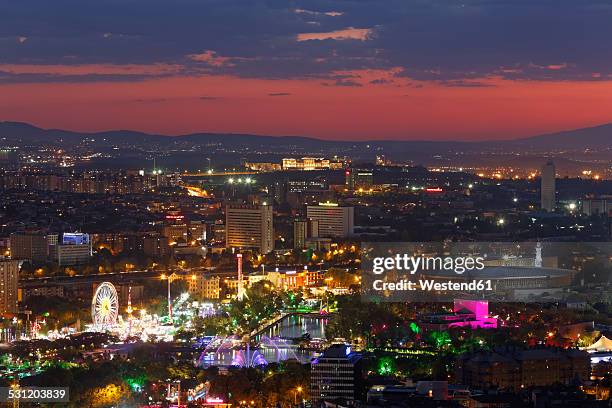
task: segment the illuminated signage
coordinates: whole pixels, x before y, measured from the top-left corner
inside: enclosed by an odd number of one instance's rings
[[[206,399],[206,403],[219,404],[223,404],[224,402],[224,400],[220,398],[216,397],[210,397]]]
[[[62,244],[65,245],[81,245],[88,244],[90,241],[89,235],[84,233],[64,233],[62,237]]]

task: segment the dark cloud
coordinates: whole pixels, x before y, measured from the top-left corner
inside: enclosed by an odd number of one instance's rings
[[[393,80],[383,79],[385,78],[378,78],[380,79],[375,79],[368,82],[371,84],[388,84],[393,83]]]
[[[469,80],[444,80],[438,82],[441,84],[450,87],[463,87],[467,88],[488,87],[494,87],[494,84],[477,81]]]
[[[354,87],[360,87],[364,86],[360,83],[353,80],[345,79],[339,79],[332,83],[326,82],[322,83],[322,85],[327,86],[335,86]]]
[[[442,0],[395,0],[381,1],[309,0],[255,2],[251,0],[110,0],[103,2],[77,2],[73,0],[4,1],[0,15],[0,62],[7,64],[141,64],[170,63],[184,66],[176,75],[224,74],[262,78],[321,78],[340,86],[351,85],[352,81],[333,79],[334,71],[401,68],[399,76],[417,80],[432,80],[453,86],[477,86],[483,79],[493,77],[540,80],[595,80],[610,79],[612,67],[612,4],[606,0],[577,1],[570,0],[467,0],[459,2]],[[326,33],[346,30],[349,26],[372,30],[366,41],[323,40],[297,42],[298,33]],[[78,80],[121,80],[110,76],[75,76],[68,79],[57,76],[0,74],[3,82]],[[208,52],[221,60],[195,60],[189,56],[202,54]],[[139,79],[128,75],[115,75],[128,80]]]
[[[46,83],[50,82],[59,83],[105,82],[132,82],[143,81],[148,79],[164,77],[170,76],[170,74],[95,74],[97,73],[79,75],[69,74],[56,74],[34,73],[13,73],[0,70],[0,84],[5,83]]]
[[[275,97],[286,96],[290,96],[291,94],[292,93],[283,92],[279,92],[277,93],[269,93],[268,96]]]
[[[193,97],[171,98],[143,98],[135,99],[134,102],[141,103],[163,103],[179,101],[197,100],[210,101],[218,100],[223,99],[222,97],[210,96],[201,96],[199,97]]]
[[[141,103],[164,103],[169,101],[169,99],[167,98],[150,98],[144,99],[141,98],[134,100],[134,102]]]

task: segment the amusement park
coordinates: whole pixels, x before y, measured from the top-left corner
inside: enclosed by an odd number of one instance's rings
[[[239,286],[234,296],[226,301],[196,301],[187,290],[176,293],[170,283],[182,279],[178,273],[160,275],[159,280],[167,283],[167,295],[160,314],[149,310],[140,303],[136,306],[132,299],[132,286],[122,291],[110,281],[103,281],[94,286],[90,307],[90,323],[84,323],[79,331],[75,326],[44,331],[52,326],[48,322],[36,320],[30,324],[31,329],[22,331],[16,344],[28,345],[28,350],[36,344],[36,354],[42,358],[32,359],[31,353],[25,353],[23,358],[14,357],[7,362],[11,376],[25,385],[31,375],[45,375],[58,364],[64,368],[75,369],[88,360],[97,364],[125,364],[141,358],[143,353],[155,360],[169,359],[170,365],[178,364],[183,371],[179,373],[170,371],[167,378],[145,379],[146,375],[141,374],[135,379],[127,381],[127,392],[137,401],[147,400],[147,406],[199,406],[230,407],[229,395],[214,387],[207,380],[195,381],[199,372],[213,372],[223,376],[238,370],[256,370],[269,381],[274,381],[289,369],[301,372],[301,365],[309,364],[327,344],[325,329],[334,307],[320,299],[305,299],[300,291],[277,290],[271,282],[262,280],[246,288]],[[61,354],[55,344],[81,342],[74,355],[60,359],[54,358]],[[307,380],[293,379],[300,382],[299,389],[306,389]],[[121,393],[121,388],[109,389],[103,392]],[[185,275],[185,280],[192,281],[192,275]],[[143,367],[147,365],[147,360],[139,360]],[[120,297],[124,292],[128,299]]]

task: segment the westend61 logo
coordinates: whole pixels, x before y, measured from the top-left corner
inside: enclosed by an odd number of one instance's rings
[[[497,243],[492,247],[478,243],[435,242],[417,243],[403,243],[363,243],[361,265],[363,269],[362,294],[366,299],[394,301],[419,301],[446,300],[469,293],[479,296],[487,296],[495,290],[495,283],[485,272],[490,265],[509,253],[505,244],[500,249]]]
[[[535,303],[568,300],[579,294],[598,299],[612,281],[612,243],[569,242],[565,243],[532,241],[524,242],[446,242],[365,242],[360,245],[362,274],[361,290],[362,300],[376,302],[448,302],[457,299],[486,299],[490,301],[510,302],[514,301]]]
[[[438,272],[459,277],[465,273],[481,271],[485,268],[485,258],[480,256],[415,256],[405,253],[392,256],[372,258],[372,272],[375,277],[387,273],[386,279],[374,279],[370,287],[375,291],[423,291],[427,292],[448,291],[490,291],[494,289],[491,280],[475,279],[458,282],[452,279],[436,280],[428,276]],[[416,280],[406,279],[406,277],[418,274],[420,278]],[[399,278],[394,275],[403,275],[404,278]]]
[[[401,271],[413,275],[418,271],[451,271],[460,275],[467,271],[484,270],[485,266],[483,257],[462,256],[456,257],[445,257],[413,256],[406,254],[397,254],[392,257],[377,257],[373,258],[373,266],[372,270],[374,274],[379,275],[392,270]]]

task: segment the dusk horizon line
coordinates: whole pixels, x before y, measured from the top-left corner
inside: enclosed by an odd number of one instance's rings
[[[480,140],[470,139],[460,139],[456,140],[448,139],[392,139],[388,138],[382,139],[348,139],[340,138],[329,139],[317,136],[293,135],[280,135],[256,133],[232,132],[217,132],[204,130],[186,133],[171,134],[163,133],[153,133],[139,130],[122,128],[112,128],[105,130],[90,130],[84,131],[65,128],[49,127],[44,127],[33,123],[16,120],[0,120],[0,126],[5,124],[26,125],[44,131],[59,131],[87,135],[116,132],[123,132],[138,133],[143,135],[176,138],[203,135],[253,136],[254,137],[269,137],[283,139],[291,138],[308,139],[318,141],[344,143],[350,142],[357,143],[392,143],[397,142],[430,143],[460,143],[473,144],[515,142],[524,141],[533,138],[590,129],[600,128],[608,126],[612,126],[612,121],[608,122],[558,130],[554,130],[512,138],[496,139],[484,139]]]

